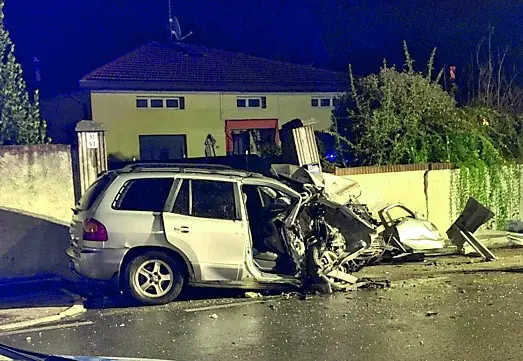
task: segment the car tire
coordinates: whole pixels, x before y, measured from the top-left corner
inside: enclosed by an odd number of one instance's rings
[[[138,303],[144,305],[159,305],[168,303],[173,301],[178,297],[181,292],[186,280],[186,273],[184,267],[171,257],[165,253],[157,251],[149,251],[138,255],[131,260],[124,269],[124,289],[125,293]]]

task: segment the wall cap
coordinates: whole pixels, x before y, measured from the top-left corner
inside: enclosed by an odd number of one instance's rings
[[[335,174],[339,176],[344,176],[366,174],[386,173],[399,172],[418,171],[441,170],[448,170],[457,168],[451,163],[420,163],[418,164],[401,164],[395,165],[373,166],[352,167],[346,168],[340,168],[336,167]]]
[[[78,122],[75,128],[76,133],[77,132],[102,132],[106,130],[104,126],[101,123],[90,120],[83,120],[79,122]]]

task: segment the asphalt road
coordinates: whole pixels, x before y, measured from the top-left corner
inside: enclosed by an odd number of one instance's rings
[[[523,360],[523,344],[521,340],[523,328],[523,275],[518,268],[505,268],[501,267],[463,273],[456,265],[456,271],[442,272],[426,272],[430,265],[424,265],[418,269],[426,276],[415,275],[407,279],[396,281],[390,289],[356,291],[352,293],[316,296],[301,300],[296,297],[259,299],[231,298],[177,302],[159,307],[93,309],[78,318],[59,325],[45,326],[43,330],[27,330],[21,333],[1,336],[0,342],[27,349],[56,354],[125,357],[141,357],[174,360],[385,360]]]

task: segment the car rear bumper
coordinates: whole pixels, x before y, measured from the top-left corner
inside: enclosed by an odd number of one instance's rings
[[[109,281],[115,278],[119,272],[124,257],[128,249],[98,249],[88,248],[78,249],[71,247],[69,247],[66,252],[70,259],[69,268],[76,274],[81,277],[102,281]]]

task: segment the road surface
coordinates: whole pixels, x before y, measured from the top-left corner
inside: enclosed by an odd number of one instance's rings
[[[344,294],[313,296],[303,300],[293,296],[258,299],[228,298],[177,302],[159,307],[119,308],[115,307],[92,309],[79,318],[62,323],[0,336],[0,342],[21,348],[63,355],[79,355],[125,357],[141,357],[174,360],[337,360],[438,360],[523,360],[523,275],[522,271],[523,255],[519,252],[514,262],[494,261],[486,267],[466,261],[442,266],[437,263],[369,268],[370,273],[386,274],[394,280],[392,289],[362,290]]]

